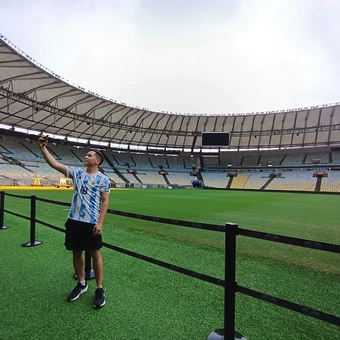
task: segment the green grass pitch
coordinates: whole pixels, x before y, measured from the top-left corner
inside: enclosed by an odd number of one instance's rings
[[[11,227],[0,232],[2,305],[0,323],[0,339],[117,339],[152,340],[161,338],[166,340],[205,339],[214,329],[223,327],[223,288],[103,248],[105,271],[104,284],[107,290],[107,305],[99,311],[93,310],[92,305],[95,283],[89,282],[90,290],[73,303],[66,303],[66,296],[75,284],[70,253],[65,250],[63,244],[64,234],[38,224],[36,238],[44,243],[38,247],[24,248],[20,244],[29,241],[29,221],[5,213],[5,224]],[[249,229],[331,243],[340,244],[340,196],[290,193],[169,189],[126,189],[111,191],[110,208],[118,210],[154,216],[223,225],[227,222],[237,223],[240,228]],[[240,285],[335,315],[340,317],[339,301],[340,255],[237,236],[237,279]],[[107,214],[103,236],[105,242],[212,276],[224,278],[224,234],[138,220]],[[250,340],[265,339],[285,340],[336,339],[340,328],[237,293],[236,316],[236,329]],[[69,208],[37,201],[37,218],[63,228]],[[71,191],[54,190],[39,191],[12,191],[17,195],[33,195],[64,202],[71,202]],[[5,196],[6,209],[29,216],[29,200]]]

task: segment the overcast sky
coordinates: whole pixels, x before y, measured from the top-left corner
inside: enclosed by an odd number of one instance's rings
[[[295,108],[336,102],[340,101],[340,0],[92,0],[17,0],[1,2],[1,15],[0,32],[31,57],[51,70],[70,81],[89,90],[121,102],[151,109],[183,113],[214,113],[223,114]]]

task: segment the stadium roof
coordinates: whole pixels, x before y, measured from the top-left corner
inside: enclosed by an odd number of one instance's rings
[[[159,112],[140,107],[131,106],[102,96],[87,90],[70,82],[44,67],[14,45],[4,36],[0,35],[0,123],[29,130],[40,131],[45,133],[94,141],[137,146],[163,148],[175,148],[180,150],[201,148],[201,132],[230,132],[230,150],[273,148],[283,148],[313,146],[327,146],[340,144],[340,103],[310,107],[266,112],[255,112],[239,114],[217,115],[181,114],[163,111]]]

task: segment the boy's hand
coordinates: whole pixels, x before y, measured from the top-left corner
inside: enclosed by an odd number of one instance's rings
[[[38,141],[40,149],[41,148],[46,147],[48,142],[48,135],[44,135],[42,133],[39,137]]]
[[[94,227],[93,231],[93,235],[96,236],[101,234],[102,232],[102,225],[101,223],[97,223]]]

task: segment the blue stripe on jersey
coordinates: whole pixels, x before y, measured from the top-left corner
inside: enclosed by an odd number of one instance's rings
[[[75,211],[76,207],[76,203],[78,199],[78,195],[76,191],[74,191],[73,200],[72,198],[71,208],[69,214],[69,218],[74,219]]]

